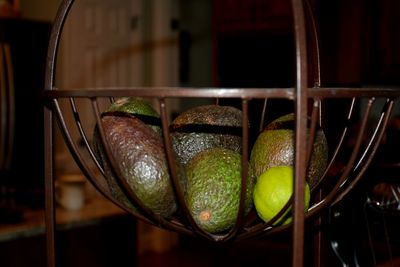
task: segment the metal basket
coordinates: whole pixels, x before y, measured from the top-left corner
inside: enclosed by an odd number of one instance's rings
[[[400,90],[393,88],[334,88],[321,86],[319,75],[318,40],[311,12],[302,0],[292,0],[294,26],[296,65],[295,87],[291,88],[151,88],[134,87],[130,88],[85,88],[69,90],[55,88],[55,71],[57,51],[63,25],[74,0],[65,0],[61,3],[53,26],[48,53],[46,80],[44,95],[46,100],[45,119],[46,203],[46,218],[49,266],[54,266],[55,210],[54,197],[52,121],[54,116],[73,157],[89,181],[108,199],[137,218],[153,225],[180,233],[196,236],[217,242],[238,241],[293,229],[293,266],[302,266],[304,254],[304,235],[305,221],[321,216],[321,211],[341,200],[357,183],[363,175],[377,150],[394,105],[396,98],[400,96]],[[170,98],[220,99],[227,98],[240,99],[242,114],[242,185],[245,185],[247,177],[249,152],[251,148],[249,142],[249,107],[256,100],[264,100],[264,105],[260,111],[263,119],[268,110],[266,107],[267,99],[284,99],[293,102],[295,117],[295,172],[294,193],[291,199],[276,217],[268,223],[256,219],[243,216],[244,190],[243,186],[236,224],[225,234],[209,234],[198,227],[187,208],[177,177],[176,161],[171,142],[167,110]],[[137,211],[128,209],[113,197],[105,182],[104,171],[96,158],[80,111],[76,103],[77,99],[90,102],[97,125],[101,125],[102,102],[125,96],[149,98],[157,102],[160,110],[164,144],[172,183],[175,189],[180,215],[167,219],[157,216],[144,207],[133,191],[128,188],[123,188],[129,200],[139,207]],[[330,149],[329,162],[322,179],[311,191],[313,201],[307,213],[304,213],[304,181],[311,152],[313,140],[317,127],[330,124],[323,116],[325,102],[334,102],[339,99],[345,99],[349,101],[348,111],[343,118],[338,118],[343,126],[334,144]],[[314,87],[308,85],[307,29],[311,30],[312,39],[311,44],[314,62]],[[290,207],[293,212],[293,224],[281,226],[272,225]],[[355,117],[355,105],[360,102],[364,103],[357,129],[353,128]],[[345,150],[347,157],[341,169],[334,169],[339,154]],[[371,111],[379,107],[379,118],[370,126]],[[111,153],[107,153],[115,173],[119,173]],[[102,127],[99,127],[104,147],[109,152]],[[65,118],[68,112],[74,119],[73,125],[67,124]],[[121,175],[117,175],[120,187],[128,187]],[[348,138],[352,138],[353,142],[349,145]],[[64,101],[70,105],[60,105]],[[384,99],[383,103],[376,99]]]

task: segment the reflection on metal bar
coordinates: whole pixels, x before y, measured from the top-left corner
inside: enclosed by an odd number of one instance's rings
[[[101,179],[91,172],[88,163],[96,164],[81,156],[82,149],[77,144],[77,140],[70,135],[70,125],[66,125],[64,115],[66,111],[61,109],[58,103],[58,99],[69,98],[72,103],[78,98],[84,98],[92,101],[93,114],[98,125],[102,125],[98,108],[97,99],[103,97],[110,97],[112,102],[114,98],[125,96],[154,98],[159,101],[162,115],[164,142],[170,168],[175,188],[179,192],[173,152],[170,143],[166,114],[167,107],[164,101],[170,98],[216,98],[236,98],[242,100],[242,108],[245,112],[243,119],[243,125],[247,125],[248,120],[247,116],[248,102],[253,99],[289,99],[296,105],[296,180],[295,193],[284,207],[270,222],[266,223],[256,220],[241,222],[239,218],[233,229],[227,234],[214,235],[208,234],[197,228],[191,219],[180,193],[177,192],[182,212],[189,216],[189,222],[177,216],[172,219],[155,218],[151,212],[147,212],[136,199],[133,191],[121,180],[121,189],[125,189],[130,200],[139,205],[139,211],[135,212],[125,209],[136,217],[152,224],[182,233],[200,236],[216,241],[239,240],[290,230],[291,225],[272,226],[275,221],[290,208],[295,211],[293,233],[293,266],[302,266],[304,259],[304,220],[317,215],[322,216],[320,211],[337,201],[353,187],[367,167],[377,147],[385,126],[380,126],[360,160],[359,155],[363,135],[374,98],[379,97],[400,97],[400,88],[325,88],[320,86],[319,50],[315,23],[311,17],[311,29],[314,33],[314,62],[314,87],[307,89],[307,63],[303,17],[303,7],[305,0],[292,0],[293,10],[295,18],[295,26],[297,66],[296,86],[292,88],[224,88],[145,87],[107,88],[79,88],[64,90],[59,90],[54,87],[54,76],[57,48],[62,26],[72,4],[74,0],[63,0],[55,21],[50,40],[46,76],[45,90],[44,94],[58,119],[67,144],[76,162],[87,177],[96,183]],[[311,144],[308,148],[301,142],[307,138],[307,125],[306,121],[308,100],[314,101],[314,109],[312,115],[312,132],[316,132],[316,124],[318,119],[321,127],[323,118],[321,108],[323,101],[328,98],[343,99],[353,99],[345,125],[325,173],[324,178],[337,159],[337,155],[345,146],[345,139],[349,134],[355,101],[362,98],[370,98],[370,103],[364,116],[361,127],[349,160],[341,173],[335,173],[334,182],[327,190],[315,191],[322,194],[319,202],[312,205],[308,213],[303,215],[302,190],[304,183],[305,170],[311,149]],[[84,135],[82,123],[77,115],[79,112],[73,104],[72,109],[75,114],[76,126],[83,136]],[[123,206],[110,195],[108,188],[100,187],[96,188],[112,201],[121,206]],[[249,156],[244,152],[242,162],[242,180],[246,175],[247,164],[243,159]],[[247,154],[248,144],[247,133],[243,132],[243,146]],[[51,143],[47,143],[45,150],[46,155],[51,158],[52,152],[50,148]],[[86,151],[93,157],[88,142],[85,140]],[[266,100],[263,110],[262,117],[266,114]],[[102,141],[103,145],[107,146],[103,132]],[[107,156],[113,158],[108,148]],[[386,114],[382,124],[386,124]],[[113,163],[113,171],[118,171]],[[50,213],[52,209],[46,209],[46,213]],[[48,183],[48,187],[53,187],[52,183]],[[50,237],[53,230],[50,225]],[[49,246],[55,245],[48,241]],[[387,109],[388,115],[392,109]],[[263,129],[261,121],[260,131]],[[0,119],[4,116],[2,111]],[[356,164],[356,170],[352,167]],[[53,249],[49,248],[52,254]]]
[[[0,43],[0,105],[0,160],[0,168],[2,171],[5,167],[6,151],[7,125],[7,104],[8,106],[7,99],[7,91],[5,75],[4,59],[3,44],[4,43]]]
[[[102,175],[104,176],[104,170],[100,164],[98,160],[94,154],[93,150],[90,145],[86,134],[83,128],[83,127],[79,114],[74,98],[70,98],[70,103],[72,111],[74,115],[72,116],[75,118],[75,122],[79,132],[80,136],[86,147],[93,161]]]
[[[8,116],[7,120],[8,124],[7,126],[8,130],[7,137],[8,135],[7,146],[8,150],[6,152],[6,156],[5,167],[10,169],[12,159],[13,151],[14,136],[15,124],[15,105],[14,94],[15,96],[14,87],[14,80],[13,67],[11,53],[9,44],[5,43],[3,48],[5,57],[6,75],[8,99]]]
[[[13,151],[14,134],[15,116],[14,84],[12,60],[11,55],[9,44],[5,43],[0,43],[0,170],[6,170],[10,168],[12,159]]]

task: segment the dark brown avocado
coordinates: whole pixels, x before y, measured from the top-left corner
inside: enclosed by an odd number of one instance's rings
[[[176,211],[176,203],[174,193],[170,179],[167,163],[164,151],[164,146],[161,137],[147,125],[138,119],[132,116],[104,116],[102,119],[106,140],[111,149],[112,155],[123,177],[128,183],[131,188],[146,207],[150,209],[156,214],[167,217]],[[119,186],[104,153],[99,153],[105,168],[106,175],[110,190],[114,197],[130,208],[135,207],[129,201]]]
[[[294,126],[294,114],[290,113],[279,118],[270,123],[258,137],[252,149],[250,159],[250,163],[257,177],[273,166],[293,166],[294,156],[294,139],[295,135]],[[308,167],[307,180],[311,188],[312,188],[318,183],[326,168],[328,160],[328,146],[326,137],[322,129],[320,128],[316,131],[310,163]]]
[[[173,147],[177,155],[178,161],[185,166],[195,155],[204,150],[215,147],[226,148],[236,152],[241,152],[242,144],[241,138],[242,112],[238,109],[230,106],[208,105],[203,105],[192,108],[182,113],[172,122],[171,129],[171,135],[173,143]]]
[[[104,131],[106,143],[109,145],[113,157],[121,174],[140,201],[149,209],[157,215],[167,217],[174,213],[177,207],[174,192],[170,178],[160,126],[156,124],[160,117],[155,110],[147,103],[140,98],[118,98],[106,111],[102,113],[102,124]],[[96,125],[93,138],[93,146],[95,154],[101,166],[103,166],[106,178],[111,194],[124,205],[131,209],[136,210],[136,205],[127,199],[126,191],[122,190],[113,170],[112,169],[99,135],[98,125]],[[182,170],[178,168],[181,180],[183,181]]]

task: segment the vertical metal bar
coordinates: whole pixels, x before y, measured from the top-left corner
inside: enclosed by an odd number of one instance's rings
[[[320,267],[324,266],[322,260],[324,257],[322,256],[323,250],[323,245],[325,240],[325,236],[324,232],[320,229],[316,235],[314,237],[314,251],[313,249],[314,255],[314,267]],[[315,221],[314,224],[315,226],[320,228],[323,223],[323,219],[321,214]],[[323,199],[323,193],[321,188],[318,192],[316,197],[317,201],[321,201],[322,197]]]
[[[349,126],[351,123],[350,121],[354,115],[354,111],[355,107],[356,99],[357,98],[353,97],[352,100],[347,116],[345,126],[342,131],[338,140],[337,144],[334,146],[335,148],[332,153],[330,161],[329,161],[324,173],[320,179],[315,187],[310,190],[312,194],[315,189],[320,188],[320,187],[323,182],[323,181],[327,175],[328,171],[331,170],[332,165],[334,164],[339,154],[339,152],[343,147],[343,143],[345,139],[345,138],[348,134]]]
[[[7,168],[5,167],[5,163],[7,156],[6,146],[7,130],[7,105],[8,107],[7,98],[7,89],[5,81],[6,81],[4,74],[5,70],[4,69],[4,64],[3,45],[4,44],[0,43],[0,169]]]
[[[361,165],[364,169],[366,165],[361,163],[365,163],[364,159],[370,150],[371,147],[379,134],[383,135],[391,113],[393,107],[394,101],[394,99],[387,98],[386,101],[385,106],[384,106],[377,124],[376,123],[376,127],[374,127],[374,131],[363,153],[360,157],[360,159],[356,165],[355,164],[354,170],[357,170]],[[378,139],[378,143],[380,143],[380,139]],[[380,132],[380,134],[377,133]]]
[[[313,108],[311,118],[311,124],[309,134],[309,138],[307,146],[307,167],[306,171],[308,176],[308,168],[310,165],[311,155],[312,157],[314,143],[316,136],[317,129],[316,128],[317,120],[320,120],[320,100],[315,99],[313,103]],[[321,230],[314,236],[314,267],[320,267],[322,263],[322,259],[321,254],[322,252],[323,234]],[[315,220],[314,225],[318,227],[322,224],[322,216],[320,216]],[[321,188],[316,196],[317,201],[320,201],[322,198],[322,190]]]
[[[174,152],[172,146],[172,142],[169,130],[168,124],[168,119],[167,108],[166,103],[164,98],[159,98],[159,104],[161,115],[161,119],[164,142],[165,151],[167,160],[171,175],[172,183],[174,186],[175,194],[177,198],[178,202],[178,206],[187,222],[191,225],[192,230],[196,232],[200,236],[202,236],[208,239],[213,240],[213,235],[209,234],[203,230],[197,225],[186,204],[184,198],[184,193],[180,185],[180,182],[178,178],[178,171],[175,158]]]
[[[56,263],[55,254],[56,249],[55,246],[55,227],[56,221],[55,214],[54,191],[53,166],[53,115],[51,110],[46,107],[44,109],[44,149],[45,153],[44,157],[45,194],[45,213],[46,235],[47,259],[47,267],[55,267]],[[60,38],[61,30],[64,24],[67,15],[72,5],[73,0],[64,0],[60,5],[53,25],[50,37],[47,57],[45,79],[45,90],[52,90],[54,85],[55,71],[55,66],[57,55],[57,50]]]
[[[309,27],[306,28],[311,32],[310,45],[312,49],[310,51],[313,53],[309,56],[311,56],[313,60],[313,79],[314,87],[320,87],[321,85],[321,76],[320,57],[320,53],[317,24],[314,13],[309,0],[305,0],[305,10],[307,15],[307,20]]]
[[[47,267],[55,267],[55,224],[56,226],[54,195],[53,162],[53,131],[52,129],[53,125],[52,121],[53,117],[51,110],[45,107],[44,110],[44,147],[45,155],[44,153],[45,187],[45,214],[46,236],[47,260]]]
[[[369,166],[380,144],[386,129],[393,107],[394,103],[394,99],[388,99],[382,112],[379,120],[376,126],[373,134],[368,145],[363,152],[361,157],[355,167],[355,158],[349,165],[352,169],[353,174],[358,168],[361,162],[362,163],[358,174],[354,178],[347,186],[336,198],[332,205],[334,205],[341,201],[354,187],[359,181]],[[373,99],[371,99],[368,104],[370,107],[368,113],[372,108]],[[357,142],[362,142],[363,136],[359,136],[357,139]],[[370,117],[367,113],[364,117]],[[356,146],[360,146],[362,144],[358,145],[356,142]],[[350,170],[349,172],[346,176],[350,175]],[[363,123],[368,119],[364,119]]]
[[[249,172],[248,154],[249,130],[248,107],[249,106],[248,99],[242,99],[242,142],[241,173],[241,183],[239,207],[238,206],[237,217],[236,222],[234,226],[225,237],[223,240],[226,241],[235,237],[237,233],[243,224],[245,215],[244,216],[245,203],[247,187],[247,181],[252,178],[248,176]]]
[[[7,121],[8,131],[7,147],[6,160],[5,164],[6,168],[10,168],[12,159],[13,151],[14,140],[15,120],[15,104],[14,79],[13,68],[10,45],[7,42],[4,46],[4,55],[6,71],[7,81],[7,87],[8,113]]]
[[[55,243],[55,227],[56,221],[55,214],[54,191],[53,166],[53,115],[51,110],[45,107],[44,110],[44,146],[45,156],[44,161],[45,189],[45,213],[46,235],[47,259],[47,267],[55,267],[56,263],[55,250],[56,252]],[[45,81],[45,90],[51,90],[53,89],[55,74],[55,66],[59,41],[62,28],[66,19],[66,17],[72,5],[73,0],[64,0],[60,5],[53,26],[50,37],[49,44],[46,66]]]
[[[295,109],[296,113],[295,157],[295,161],[294,165],[295,169],[294,194],[293,203],[294,210],[293,219],[293,236],[292,259],[292,266],[302,267],[304,263],[304,195],[306,168],[306,151],[307,147],[306,142],[307,138],[307,88],[308,84],[307,77],[307,57],[306,36],[304,15],[303,4],[301,0],[292,0],[292,5],[294,21],[294,26],[296,62],[296,82],[295,86],[296,92],[296,105]]]
[[[77,127],[79,133],[91,158],[95,164],[99,172],[104,176],[105,176],[105,174],[104,170],[99,161],[96,157],[94,152],[89,143],[89,141],[83,127],[78,110],[75,101],[75,99],[71,97],[72,98],[69,98],[72,111],[75,123]]]
[[[307,151],[306,155],[307,169],[306,168],[308,174],[308,169],[313,151],[314,144],[316,137],[317,131],[317,124],[319,112],[319,103],[321,103],[317,100],[314,100],[313,103],[312,111],[309,129],[307,129],[308,134],[307,141]]]
[[[242,99],[242,158],[241,162],[242,166],[242,171],[241,178],[242,176],[241,186],[240,203],[239,208],[239,212],[236,225],[238,226],[242,225],[243,217],[244,206],[246,195],[247,187],[247,180],[252,178],[248,176],[249,172],[249,164],[248,160],[249,156],[249,118],[248,112],[249,102],[247,99]]]
[[[264,128],[264,123],[266,112],[268,100],[269,99],[265,98],[263,104],[263,105],[260,121],[259,128],[259,132],[262,132]]]

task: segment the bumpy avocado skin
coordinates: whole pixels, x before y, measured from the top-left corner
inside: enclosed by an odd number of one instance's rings
[[[164,217],[168,217],[176,211],[176,202],[169,174],[160,127],[146,124],[134,116],[137,115],[144,115],[158,118],[159,116],[155,110],[148,104],[142,100],[137,98],[122,98],[117,100],[103,113],[102,122],[104,129],[106,140],[110,147],[113,156],[123,177],[128,183],[130,187],[147,208],[151,209],[156,214]],[[136,207],[130,202],[125,194],[120,187],[108,161],[104,148],[99,137],[98,126],[96,126],[93,138],[93,146],[95,154],[100,163],[103,167],[106,175],[106,179],[112,195],[119,201],[128,208],[137,211]],[[184,186],[184,176],[181,174],[182,186]]]
[[[202,151],[190,160],[186,167],[187,181],[187,185],[186,204],[198,226],[202,229],[213,234],[222,232],[232,227],[236,222],[240,198],[241,182],[241,155],[237,152],[223,148],[213,148]],[[251,169],[249,169],[246,186],[245,209],[246,214],[249,212],[253,205],[252,193],[255,185],[256,179]],[[205,220],[204,214],[208,215]]]
[[[192,108],[182,113],[172,122],[171,129],[171,135],[173,143],[173,147],[177,155],[177,160],[185,166],[195,155],[204,150],[215,147],[227,148],[237,152],[241,152],[242,143],[241,139],[242,113],[240,110],[229,106],[209,105],[205,105]]]
[[[138,114],[156,117],[158,118],[160,117],[158,113],[154,110],[152,106],[142,99],[141,98],[133,97],[121,97],[115,101],[110,105],[106,111],[109,112],[117,111],[120,112],[124,112],[130,114]]]
[[[294,114],[288,114],[277,119],[269,124],[266,128],[257,138],[251,152],[250,163],[257,177],[273,166],[282,166],[286,165],[293,166],[294,158],[294,143],[295,133],[293,129],[288,129],[283,126],[285,123],[294,121]],[[328,146],[325,134],[321,128],[317,130],[313,146],[313,150],[307,175],[307,180],[311,188],[312,188],[318,183],[326,168],[328,160]]]
[[[156,110],[147,102],[141,98],[135,97],[122,97],[115,100],[108,108],[104,113],[109,113],[116,112],[134,115],[138,115],[145,116],[149,118],[160,119],[160,116]],[[147,124],[156,132],[161,135],[162,131],[159,123],[151,124],[149,122],[143,121]]]
[[[111,149],[112,154],[124,179],[127,181],[130,187],[144,204],[156,214],[167,217],[176,211],[176,202],[172,186],[169,175],[167,163],[164,151],[164,146],[161,137],[148,126],[136,118],[132,117],[104,116],[102,121],[107,141]],[[109,186],[112,193],[115,197],[129,207],[134,208],[119,186],[110,168],[105,168]],[[105,154],[102,154],[103,162],[107,162],[104,158]]]

